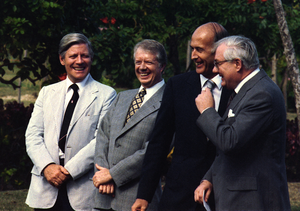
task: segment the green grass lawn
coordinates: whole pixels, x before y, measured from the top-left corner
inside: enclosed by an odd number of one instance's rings
[[[33,209],[32,209],[25,204],[26,194],[27,196],[27,190],[18,190],[16,191],[4,191],[0,192],[0,211],[33,211]]]
[[[29,208],[25,203],[26,196],[27,194],[27,190],[18,190],[14,191],[0,191],[0,211],[33,211],[33,209]],[[300,211],[300,183],[289,183],[289,190],[290,198],[292,209],[292,211]]]

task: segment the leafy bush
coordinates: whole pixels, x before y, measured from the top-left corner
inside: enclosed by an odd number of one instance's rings
[[[26,107],[22,104],[17,103],[16,101],[7,103],[3,106],[3,100],[0,98],[0,153],[1,157],[0,168],[0,191],[4,190],[23,189],[29,187],[32,163],[26,152],[25,141],[25,133],[27,125],[31,116],[31,113],[33,109],[33,104]],[[300,149],[299,130],[297,124],[297,118],[294,120],[287,120],[286,137],[286,165],[288,180],[290,182],[300,182]],[[108,82],[113,83],[113,81],[108,80]]]
[[[25,131],[33,109],[33,104],[25,108],[23,104],[24,103],[20,104],[15,101],[13,102],[9,102],[4,105],[2,99],[0,99],[0,153],[1,157],[0,168],[0,191],[5,190],[27,188],[29,184],[30,180],[30,172],[32,167],[32,163],[27,155],[25,145]]]
[[[286,135],[286,165],[288,181],[291,182],[299,182],[300,180],[300,143],[299,136],[298,121],[296,117],[295,120],[287,120]]]

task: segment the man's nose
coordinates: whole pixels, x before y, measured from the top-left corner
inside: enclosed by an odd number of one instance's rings
[[[82,56],[79,55],[76,60],[77,63],[82,63],[83,61]]]
[[[140,69],[146,69],[146,66],[144,61],[143,61],[140,66]]]
[[[212,72],[215,73],[219,73],[218,68],[215,66],[214,65]]]
[[[191,53],[191,59],[194,60],[192,59],[197,59],[198,57],[196,53],[194,52],[197,50],[193,49]]]

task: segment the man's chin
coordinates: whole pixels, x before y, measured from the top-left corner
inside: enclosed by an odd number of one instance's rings
[[[204,68],[196,68],[196,72],[199,74],[203,74],[205,70]]]

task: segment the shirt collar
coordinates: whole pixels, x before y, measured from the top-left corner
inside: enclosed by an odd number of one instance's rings
[[[217,74],[214,78],[210,79],[211,80],[215,83],[219,90],[221,90],[222,86],[221,87],[222,77],[218,75]],[[209,80],[208,78],[204,77],[201,73],[200,75],[200,79],[202,88],[201,86],[202,89],[204,85],[207,80]]]
[[[257,69],[253,71],[240,82],[234,90],[235,90],[235,93],[238,93],[244,84],[256,75],[260,70],[258,67]]]
[[[157,83],[153,86],[149,88],[146,88],[146,92],[147,94],[151,94],[151,96],[153,92],[154,93],[162,87],[165,83],[164,79],[161,80],[161,81]],[[141,89],[145,87],[141,86],[140,85],[139,91],[143,90]]]
[[[76,83],[78,86],[80,91],[81,90],[82,90],[86,84],[87,81],[90,76],[90,73],[88,73],[88,75],[80,82]],[[66,90],[67,92],[69,88],[73,83],[69,78],[67,75],[66,81],[67,83]]]

